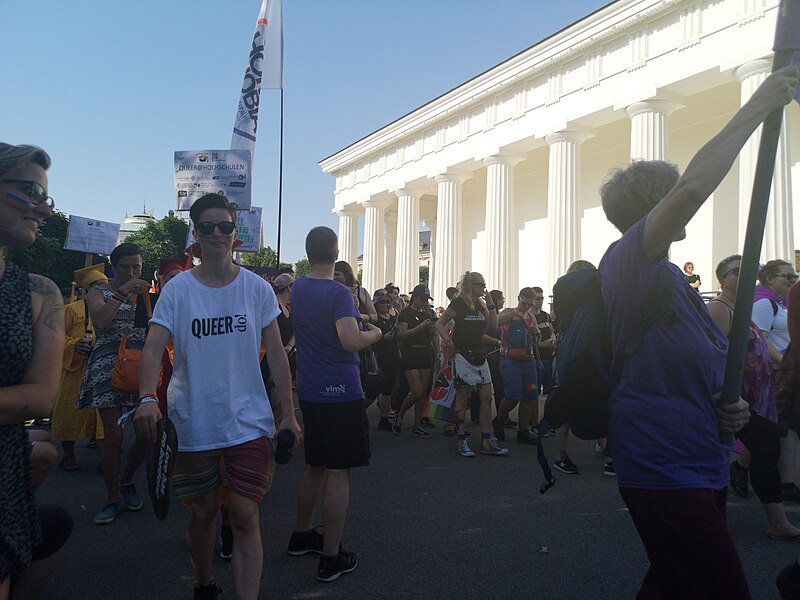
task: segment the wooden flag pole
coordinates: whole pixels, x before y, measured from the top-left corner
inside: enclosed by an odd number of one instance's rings
[[[772,183],[776,154],[783,118],[783,106],[769,115],[763,125],[752,192],[745,240],[740,267],[734,311],[729,338],[729,345],[721,404],[735,403],[739,400],[755,287]],[[777,50],[774,55],[772,72],[791,64],[792,50]],[[721,434],[721,439],[728,442],[732,439],[731,434]]]

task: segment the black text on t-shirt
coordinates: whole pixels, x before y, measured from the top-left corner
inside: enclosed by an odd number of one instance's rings
[[[236,314],[232,316],[227,316],[196,318],[192,320],[191,325],[192,334],[195,338],[200,339],[210,336],[224,335],[231,333],[235,330],[239,332],[245,332],[247,328],[247,314]]]

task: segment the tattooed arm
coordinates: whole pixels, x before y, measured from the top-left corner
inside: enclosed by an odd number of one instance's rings
[[[33,345],[32,354],[22,381],[17,385],[0,388],[0,425],[19,423],[27,419],[50,417],[59,387],[64,343],[64,308],[60,290],[50,279],[37,275],[30,275],[32,310]]]

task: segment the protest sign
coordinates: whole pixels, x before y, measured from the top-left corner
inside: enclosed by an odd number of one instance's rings
[[[188,212],[195,200],[209,193],[216,193],[227,197],[230,202],[235,202],[240,210],[251,209],[251,151],[240,150],[175,151],[174,157],[174,179],[176,210]]]
[[[64,248],[91,254],[102,254],[109,255],[116,246],[120,228],[120,224],[106,222],[74,215],[70,215]]]

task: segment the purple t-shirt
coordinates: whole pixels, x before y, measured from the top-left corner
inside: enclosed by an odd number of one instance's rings
[[[619,485],[624,487],[651,489],[722,489],[728,485],[729,447],[720,442],[717,415],[712,396],[722,390],[727,348],[727,339],[713,322],[704,305],[698,309],[691,296],[697,297],[681,270],[667,261],[666,255],[652,261],[644,253],[641,245],[645,219],[642,219],[609,247],[600,264],[601,286],[607,314],[615,364],[622,360],[625,344],[639,321],[642,301],[653,284],[660,269],[668,266],[674,282],[674,305],[678,320],[661,319],[651,326],[631,360],[627,376],[622,378],[612,394],[609,427],[610,444]]]
[[[363,399],[363,393],[360,380],[358,353],[345,351],[342,347],[336,329],[336,321],[349,316],[359,321],[360,315],[354,303],[352,294],[346,287],[332,280],[301,277],[293,285],[291,294],[292,308],[292,319],[297,346],[297,390],[299,399],[307,402],[338,403]]]

